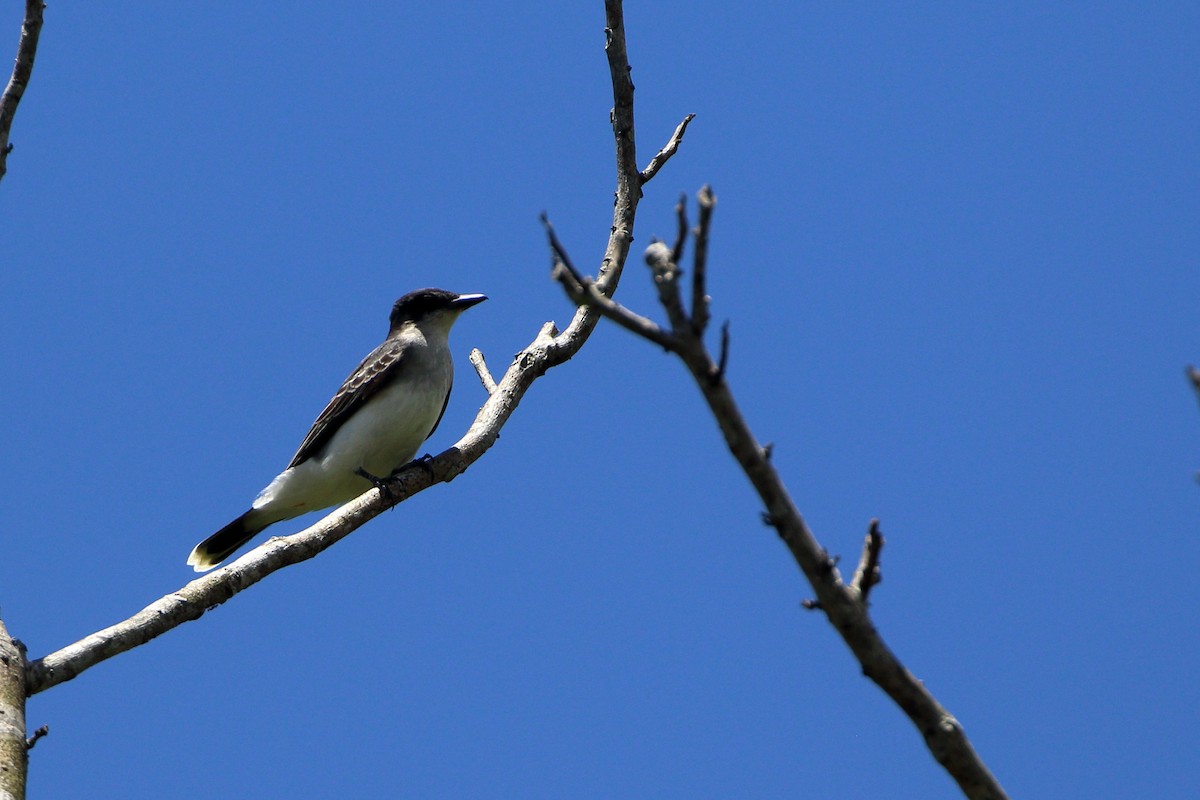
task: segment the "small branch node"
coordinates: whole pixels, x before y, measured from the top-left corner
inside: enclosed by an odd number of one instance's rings
[[[651,269],[656,281],[673,280],[677,272],[677,268],[672,259],[672,252],[662,240],[653,239],[644,252],[644,260]]]
[[[811,611],[823,610],[820,601],[813,599],[807,599],[802,601],[801,602],[801,606],[805,609]]]
[[[774,443],[769,442],[761,447],[761,454],[764,460],[771,461],[773,457]]]
[[[879,519],[871,519],[867,534],[864,540],[863,547],[859,562],[851,581],[850,588],[856,592],[862,604],[866,606],[871,589],[882,581],[880,562],[880,554],[885,541],[880,529]]]
[[[27,751],[32,750],[38,741],[49,734],[49,725],[43,725],[35,730],[32,736],[28,737],[25,742],[25,747]]]

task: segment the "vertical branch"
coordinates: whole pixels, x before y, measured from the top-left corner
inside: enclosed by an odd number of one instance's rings
[[[622,0],[605,0],[606,28],[606,51],[614,97],[611,119],[616,146],[617,186],[612,231],[596,284],[605,295],[611,296],[620,277],[633,237],[633,225],[637,206],[641,196],[641,175],[636,159],[634,120],[634,89],[628,57],[623,16]]]
[[[677,279],[679,275],[678,266],[672,260],[672,251],[664,242],[654,241],[645,250],[645,261],[651,269],[654,283],[659,295],[660,302],[667,312],[672,329],[677,335],[683,332],[690,322],[684,309]]]
[[[7,156],[12,149],[9,139],[10,130],[16,110],[30,79],[43,20],[44,3],[40,0],[26,0],[26,10],[13,71],[10,79],[0,99],[0,180],[5,176]]]
[[[712,213],[716,203],[716,198],[711,186],[705,184],[698,193],[699,219],[695,234],[695,248],[693,268],[692,326],[696,336],[703,336],[709,320],[709,299],[706,288],[706,276],[708,235]]]
[[[684,257],[689,226],[686,208],[687,194],[682,194],[675,208],[677,220],[677,233],[676,240],[673,246],[671,260],[678,265]]]
[[[24,649],[20,643],[10,637],[4,624],[0,620],[0,798],[7,800],[24,800],[28,759],[25,729],[26,675]]]

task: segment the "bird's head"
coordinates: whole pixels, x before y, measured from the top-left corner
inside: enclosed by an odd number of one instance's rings
[[[449,330],[459,315],[468,308],[487,299],[483,294],[460,294],[440,289],[427,288],[411,292],[398,299],[393,307],[390,318],[390,332],[395,333],[408,323],[424,327],[431,325]]]

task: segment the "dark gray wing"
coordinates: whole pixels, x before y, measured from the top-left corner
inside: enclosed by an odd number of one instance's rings
[[[381,389],[399,377],[405,366],[404,358],[405,344],[394,339],[388,339],[368,355],[345,381],[341,387],[318,417],[290,462],[288,468],[295,466],[317,454],[351,415]]]
[[[427,439],[431,437],[438,428],[448,406],[448,403],[452,389],[453,381],[453,376],[451,376],[451,383],[447,390],[439,416],[425,438]]]

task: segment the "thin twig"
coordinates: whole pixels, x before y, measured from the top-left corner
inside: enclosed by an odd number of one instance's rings
[[[469,354],[469,360],[474,367],[479,378],[486,392],[490,395],[496,391],[497,386],[495,381],[488,368],[482,352],[477,348],[473,348]]]
[[[709,231],[712,214],[716,204],[716,198],[710,185],[704,185],[698,193],[699,219],[695,233],[696,240],[692,274],[692,304],[691,309],[692,328],[696,335],[702,337],[708,324],[710,300],[706,289],[707,276],[706,272]]]
[[[6,173],[6,160],[13,147],[9,142],[10,131],[15,113],[32,74],[43,19],[44,3],[40,0],[26,0],[25,14],[14,66],[10,79],[0,99],[0,180]]]
[[[597,310],[600,314],[624,328],[662,347],[664,350],[678,352],[679,344],[676,338],[649,319],[640,315],[597,292],[586,297],[584,302]]]
[[[712,374],[710,379],[715,384],[722,382],[725,378],[730,346],[730,323],[727,319],[723,324],[721,330],[720,348],[718,362],[715,370]]]
[[[681,263],[685,253],[686,242],[688,236],[687,197],[686,193],[680,196],[675,208],[677,220],[677,234],[675,243],[672,249],[672,261],[676,264]]]
[[[851,581],[850,588],[858,593],[863,603],[867,603],[870,590],[882,581],[880,565],[880,554],[885,542],[879,527],[879,519],[871,519],[868,532],[864,539],[863,547],[859,562]]]
[[[603,316],[632,332],[657,344],[670,351],[677,350],[678,345],[674,337],[651,320],[636,314],[602,293],[596,283],[574,268],[563,246],[554,235],[552,226],[543,218],[554,262],[551,277],[562,285],[569,298],[578,305],[593,308]]]
[[[653,178],[662,167],[677,151],[689,123],[695,118],[695,113],[687,115],[677,127],[668,142],[653,158],[650,163],[640,174],[640,181],[643,185]]]
[[[545,212],[543,212],[540,217],[551,250],[552,262],[552,274],[560,268],[565,269],[578,285],[582,286],[590,282],[574,265],[567,251],[557,236],[553,226]]]

